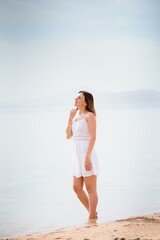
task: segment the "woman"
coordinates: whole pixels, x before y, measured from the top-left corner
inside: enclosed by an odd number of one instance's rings
[[[95,224],[97,219],[97,214],[96,207],[97,209],[98,199],[96,186],[98,171],[98,166],[97,157],[94,148],[95,143],[96,139],[96,112],[94,106],[94,100],[92,94],[86,91],[80,91],[75,99],[75,104],[76,109],[72,109],[69,114],[68,125],[66,131],[66,135],[67,139],[73,138],[74,145],[75,149],[75,155],[73,163],[73,188],[79,199],[84,206],[87,210],[89,214],[88,223],[91,224]],[[83,188],[85,184],[87,194]]]

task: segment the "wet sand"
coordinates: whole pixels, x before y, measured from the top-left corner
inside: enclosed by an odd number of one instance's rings
[[[157,213],[144,216],[138,216],[130,217],[126,219],[123,219],[112,222],[98,224],[90,226],[91,225],[85,225],[81,227],[77,227],[60,229],[56,231],[45,233],[22,236],[14,238],[8,238],[4,239],[13,240],[69,240],[152,240],[160,240],[160,213]]]

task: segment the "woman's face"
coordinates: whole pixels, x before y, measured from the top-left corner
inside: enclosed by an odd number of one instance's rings
[[[77,108],[86,107],[85,97],[84,97],[83,93],[79,93],[75,99],[75,104],[74,104]]]

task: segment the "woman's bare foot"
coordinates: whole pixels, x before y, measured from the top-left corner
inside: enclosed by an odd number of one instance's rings
[[[88,221],[88,225],[96,225],[97,223],[97,219],[89,219]]]

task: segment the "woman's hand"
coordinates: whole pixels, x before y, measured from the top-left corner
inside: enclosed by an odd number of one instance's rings
[[[90,160],[90,157],[86,156],[85,161],[85,167],[86,171],[90,171],[92,168],[92,164]]]
[[[78,109],[76,108],[77,109],[73,109],[70,111],[69,120],[72,121],[74,117],[75,116]]]
[[[68,121],[68,125],[66,131],[66,135],[67,139],[70,139],[72,136],[72,122],[75,115],[78,109],[72,109],[70,112]]]

